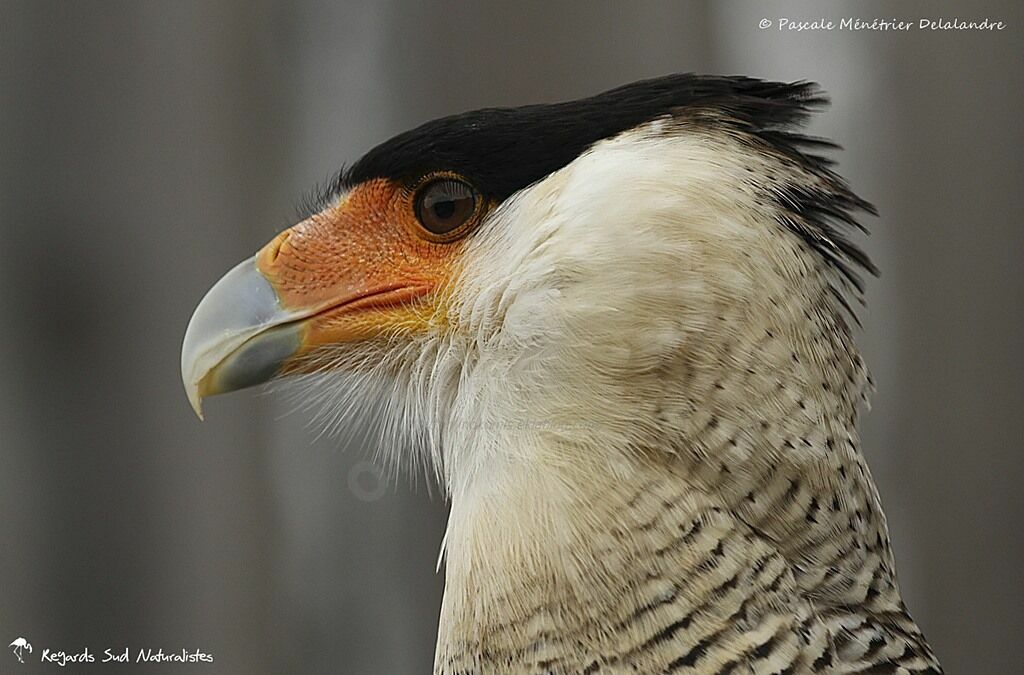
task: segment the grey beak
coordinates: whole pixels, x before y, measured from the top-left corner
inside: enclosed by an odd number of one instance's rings
[[[181,364],[182,379],[190,402],[199,418],[203,418],[201,405],[204,397],[236,390],[266,382],[280,372],[283,363],[300,348],[303,328],[299,321],[307,314],[285,309],[271,284],[259,270],[254,257],[239,264],[222,277],[202,299],[192,316],[186,331],[182,347]]]

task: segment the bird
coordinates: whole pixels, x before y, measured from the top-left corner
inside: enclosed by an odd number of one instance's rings
[[[858,244],[863,216],[877,213],[835,170],[833,142],[807,135],[803,127],[829,100],[817,83],[684,73],[643,80],[574,101],[477,110],[430,121],[378,145],[315,191],[305,216],[219,280],[202,299],[189,322],[182,348],[182,379],[197,415],[203,398],[271,381],[287,381],[338,429],[361,423],[379,431],[382,460],[431,471],[451,504],[441,548],[445,580],[433,667],[436,675],[528,673],[943,673],[939,662],[902,599],[880,496],[863,456],[857,425],[874,385],[855,342],[865,277],[878,271]]]
[[[10,643],[9,647],[17,658],[19,662],[24,663],[22,652],[27,650],[31,654],[33,650],[32,646],[24,637],[19,637]]]

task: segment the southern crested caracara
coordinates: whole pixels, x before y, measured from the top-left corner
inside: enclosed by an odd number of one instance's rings
[[[831,145],[793,130],[824,98],[812,83],[781,84],[746,78],[678,75],[631,84],[578,102],[477,111],[433,121],[377,146],[330,184],[314,214],[281,234],[217,283],[198,306],[184,339],[181,371],[196,412],[203,397],[293,374],[309,374],[330,413],[347,419],[377,414],[388,451],[420,448],[452,500],[445,545],[446,587],[434,673],[940,673],[940,667],[900,597],[884,516],[854,428],[871,381],[851,337],[849,298],[860,299],[859,270],[874,271],[866,256],[846,238],[857,211],[870,210],[816,152]]]

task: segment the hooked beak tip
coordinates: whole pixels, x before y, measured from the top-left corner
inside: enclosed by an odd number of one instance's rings
[[[200,421],[205,421],[204,415],[202,409],[202,398],[198,393],[198,388],[187,388],[187,393],[190,405]]]

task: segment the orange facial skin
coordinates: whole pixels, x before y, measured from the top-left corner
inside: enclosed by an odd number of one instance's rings
[[[305,314],[303,342],[298,358],[324,345],[362,340],[388,332],[423,330],[433,313],[437,291],[446,286],[451,277],[453,266],[464,246],[463,242],[439,243],[428,240],[415,215],[413,191],[385,179],[375,179],[354,187],[338,204],[282,232],[257,254],[257,267],[275,289],[284,308]],[[293,358],[288,372],[303,372],[301,359]]]

